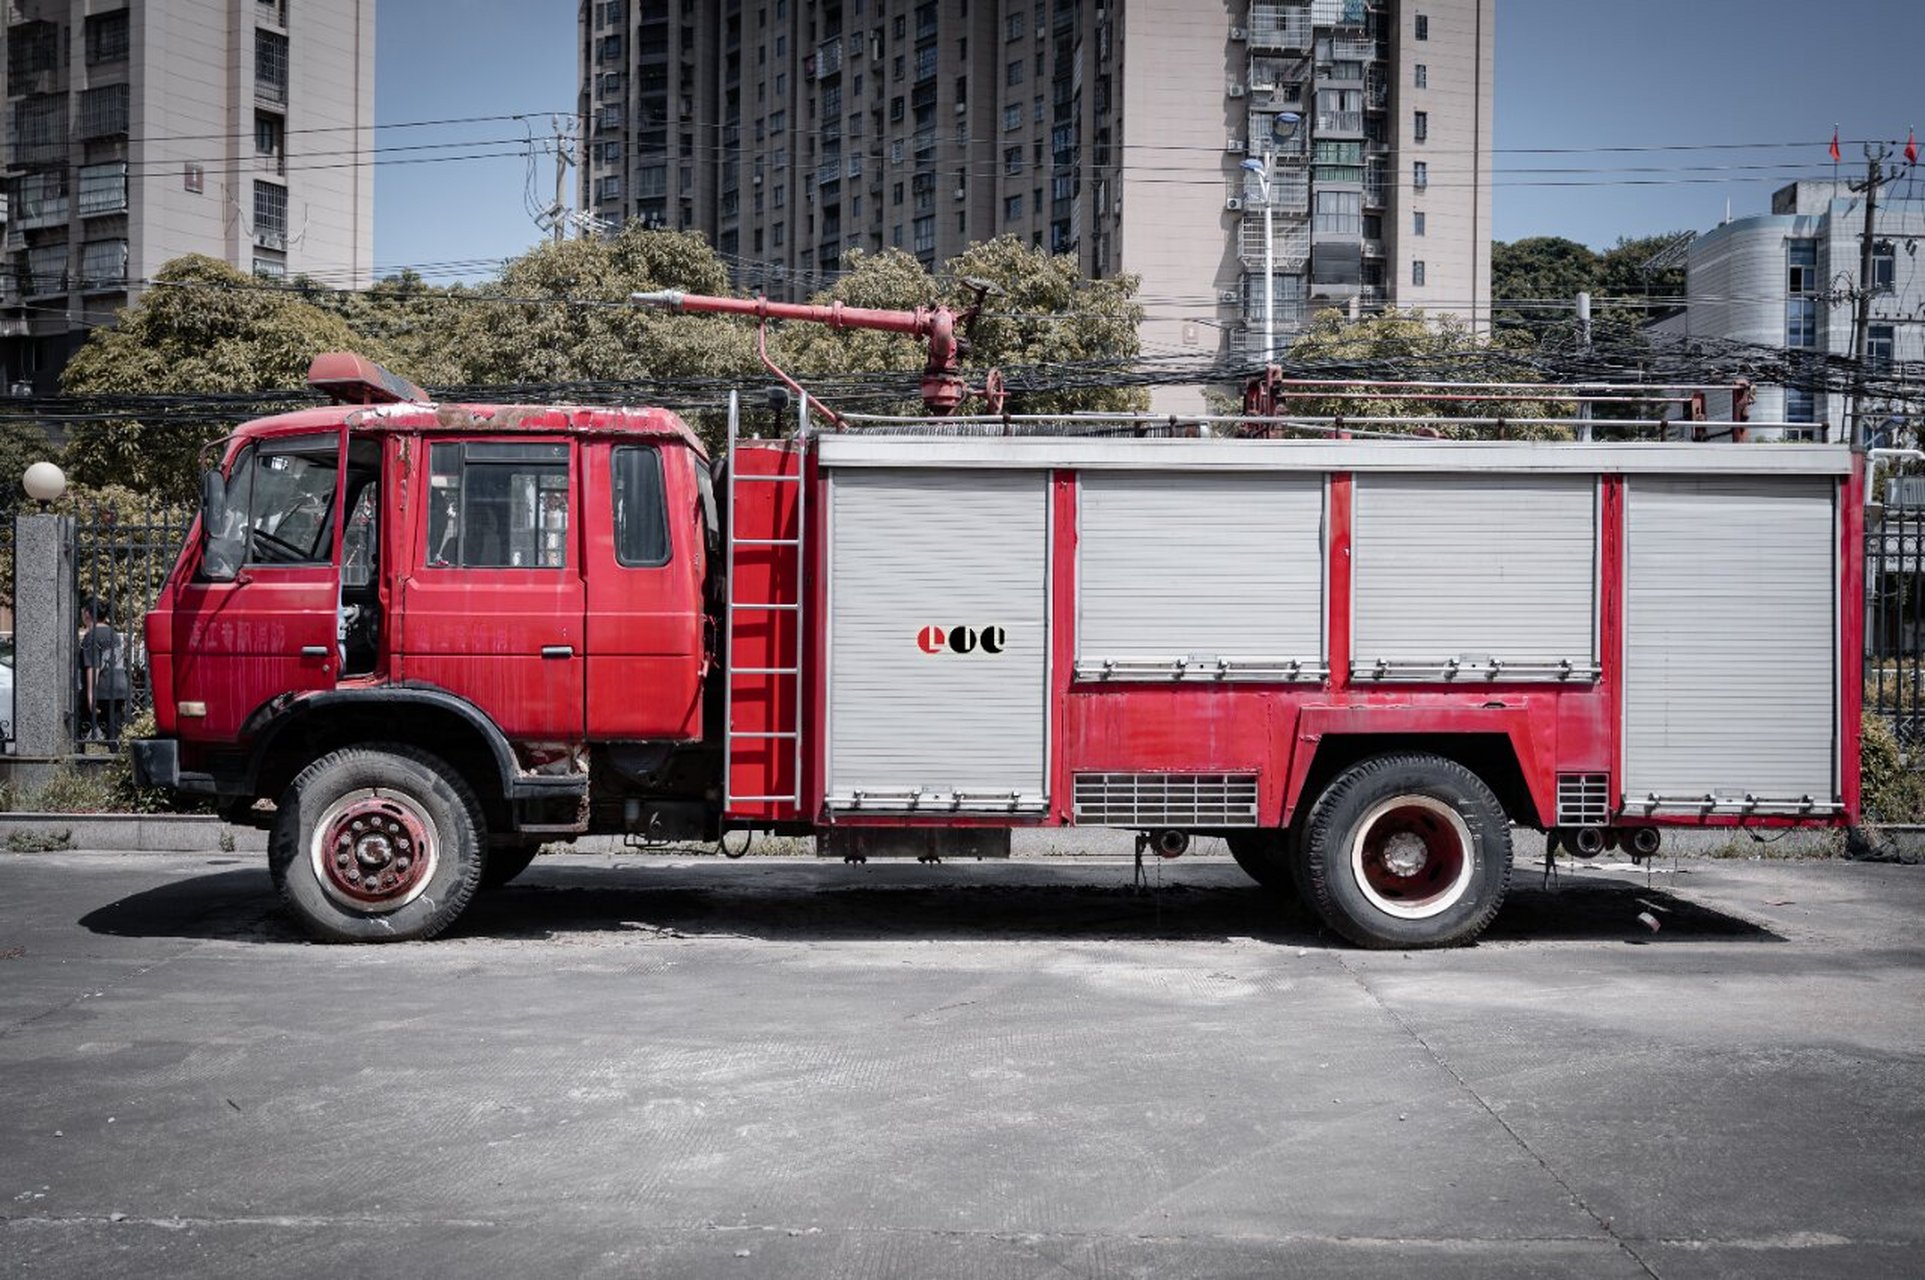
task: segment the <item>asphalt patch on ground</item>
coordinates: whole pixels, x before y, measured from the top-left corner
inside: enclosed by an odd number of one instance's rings
[[[573,867],[537,870],[511,886],[478,896],[446,938],[524,940],[604,934],[746,938],[772,941],[927,940],[1261,940],[1281,945],[1341,946],[1299,902],[1243,883],[1150,885],[1088,883],[1088,870],[1013,882],[941,881],[942,868],[930,868],[928,883],[855,884],[736,881],[721,867],[707,884],[650,887],[639,870]],[[1629,879],[1564,879],[1553,887],[1521,873],[1483,943],[1510,945],[1572,941],[1621,941],[1627,945],[1783,941],[1758,923]],[[81,926],[96,933],[132,937],[174,937],[284,945],[302,943],[306,937],[280,904],[263,869],[193,875],[106,904],[80,918]]]

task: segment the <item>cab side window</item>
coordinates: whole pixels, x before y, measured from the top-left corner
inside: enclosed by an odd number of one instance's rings
[[[470,441],[436,443],[431,447],[429,531],[425,559],[430,567],[514,568],[564,568],[567,562],[569,510],[569,446],[564,443],[515,443]]]
[[[612,487],[617,560],[626,567],[656,567],[668,563],[670,550],[661,455],[656,448],[623,446],[612,450]]]

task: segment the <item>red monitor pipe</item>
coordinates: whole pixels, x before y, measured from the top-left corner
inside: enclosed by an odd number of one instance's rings
[[[946,416],[954,412],[969,392],[960,370],[961,347],[957,335],[958,314],[946,306],[893,310],[851,307],[838,302],[826,305],[779,303],[762,298],[737,299],[664,290],[631,294],[632,301],[677,312],[725,314],[755,317],[764,324],[771,319],[819,323],[834,329],[860,329],[897,333],[927,341],[928,354],[921,385],[924,403],[933,416]],[[789,381],[768,359],[764,352],[764,362],[778,375]]]

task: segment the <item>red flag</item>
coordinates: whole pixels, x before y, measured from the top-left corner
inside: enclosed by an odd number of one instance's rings
[[[1837,128],[1835,127],[1834,134],[1830,144],[1829,150],[1830,156],[1834,163],[1838,163],[1841,159],[1841,153],[1839,135]]]
[[[1904,155],[1909,165],[1916,165],[1918,157],[1918,147],[1914,131],[1908,127],[1908,139],[1904,151]]]

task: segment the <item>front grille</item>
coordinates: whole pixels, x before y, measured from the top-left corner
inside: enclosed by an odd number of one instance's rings
[[[1204,829],[1226,827],[1252,827],[1258,825],[1256,773],[1158,774],[1096,773],[1075,775],[1074,810],[1078,824],[1111,827]]]
[[[1601,825],[1608,821],[1610,814],[1608,775],[1602,773],[1558,774],[1557,785],[1557,824],[1563,827],[1571,827]]]

